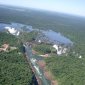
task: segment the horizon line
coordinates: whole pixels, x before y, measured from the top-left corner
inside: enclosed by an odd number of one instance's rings
[[[21,6],[11,5],[0,3],[0,6],[9,6],[13,7],[22,8],[30,9],[38,11],[42,11],[54,13],[58,13],[70,16],[76,17],[85,18],[85,16],[84,15],[74,14],[63,12],[56,11],[52,10],[50,10],[39,8],[29,7],[25,6]]]

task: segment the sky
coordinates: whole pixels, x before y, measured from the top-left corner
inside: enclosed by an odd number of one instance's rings
[[[81,16],[85,16],[85,0],[0,0],[0,4],[4,4],[9,5],[18,6],[31,8],[40,9],[52,11],[64,13],[75,15]]]

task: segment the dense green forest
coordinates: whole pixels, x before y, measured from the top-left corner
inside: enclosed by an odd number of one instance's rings
[[[58,57],[60,56],[57,56],[53,55],[55,56],[51,55],[53,56],[46,59],[45,60],[47,64],[47,68],[51,71],[55,78],[56,79],[58,80],[59,85],[84,85],[85,83],[85,71],[84,73],[85,69],[85,57],[81,59],[80,59],[76,57],[71,55],[72,56],[66,56],[68,57],[64,56],[62,56]]]
[[[0,85],[30,85],[30,84],[32,81],[32,72],[30,67],[27,61],[26,60],[26,59],[20,51],[19,47],[18,49],[7,52],[0,52]],[[0,33],[0,45],[4,44],[5,42],[9,44],[11,46],[15,46],[19,44],[18,39],[15,37],[9,34],[5,33]]]
[[[12,46],[17,46],[19,44],[17,38],[10,34],[8,34],[4,32],[0,32],[0,46],[6,43],[10,44]],[[17,42],[16,43],[16,41],[17,41]]]
[[[30,42],[35,41],[35,40],[37,36],[38,32],[36,31],[28,32],[24,31],[20,33],[22,34],[19,35],[19,39],[22,41],[26,42]]]
[[[43,44],[39,44],[41,45],[37,45],[33,47],[34,50],[41,54],[51,53],[51,47],[52,49],[51,45]]]

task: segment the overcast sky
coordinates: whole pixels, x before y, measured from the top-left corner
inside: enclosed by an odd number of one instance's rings
[[[85,0],[0,0],[0,4],[3,4],[17,6],[28,7],[32,8],[43,9],[53,11],[59,12],[72,14],[76,15],[85,16]]]

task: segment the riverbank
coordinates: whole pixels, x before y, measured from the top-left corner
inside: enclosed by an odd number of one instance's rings
[[[37,62],[39,66],[43,71],[44,75],[48,81],[49,80],[51,83],[51,85],[58,85],[58,81],[54,79],[54,77],[52,73],[47,69],[46,64],[44,60],[40,60]]]

